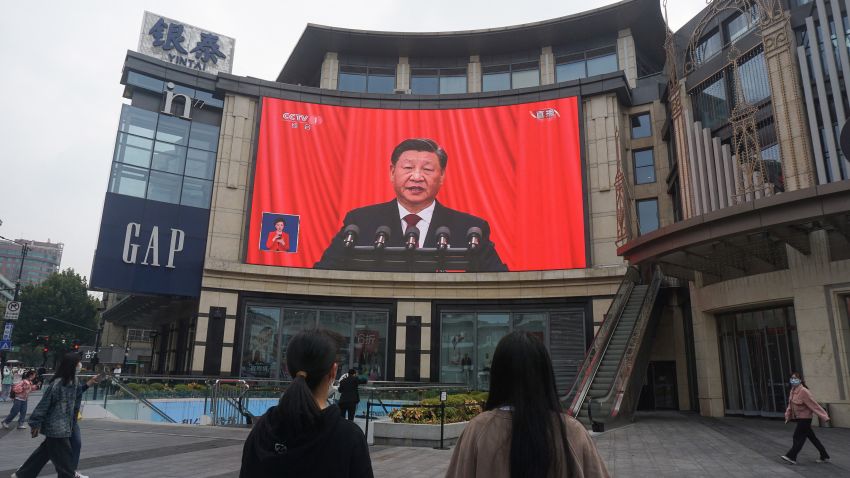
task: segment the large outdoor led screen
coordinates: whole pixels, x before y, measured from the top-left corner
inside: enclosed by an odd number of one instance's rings
[[[577,97],[496,107],[429,110],[404,110],[332,106],[268,98],[263,99],[246,259],[248,263],[303,268],[370,270],[524,271],[581,268],[586,265],[582,170]]]

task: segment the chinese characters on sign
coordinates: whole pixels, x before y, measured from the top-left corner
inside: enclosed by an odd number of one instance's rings
[[[217,34],[149,12],[145,12],[139,43],[139,52],[171,63],[214,74],[220,72],[230,73],[232,69],[232,61],[235,39]]]

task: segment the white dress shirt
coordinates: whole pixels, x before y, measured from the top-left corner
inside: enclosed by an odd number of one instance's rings
[[[397,201],[398,206],[401,229],[404,233],[408,227],[407,223],[404,219],[404,217],[410,214],[415,214],[420,217],[420,221],[415,225],[420,231],[418,247],[422,248],[429,229],[435,207],[436,201],[432,202],[428,207],[417,213],[412,213],[407,210]]]

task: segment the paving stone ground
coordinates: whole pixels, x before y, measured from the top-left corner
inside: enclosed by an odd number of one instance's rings
[[[831,464],[816,464],[817,452],[809,443],[803,449],[797,466],[784,465],[777,457],[790,447],[793,426],[775,420],[740,418],[712,419],[689,413],[640,413],[635,422],[594,436],[601,454],[614,477],[710,477],[723,476],[747,478],[768,476],[785,477],[850,477],[850,429],[814,428],[832,456]],[[84,420],[81,424],[84,442],[80,470],[93,478],[129,476],[143,478],[206,477],[221,478],[238,476],[242,445],[249,430],[231,428],[167,425],[111,420]],[[430,478],[444,476],[452,452],[423,448],[372,446],[371,457],[376,477]],[[27,430],[0,430],[0,478],[8,477],[26,458],[41,439],[31,439]],[[0,402],[0,415],[5,416],[11,405]],[[40,476],[56,476],[49,464]],[[30,405],[34,407],[38,397],[32,397]]]

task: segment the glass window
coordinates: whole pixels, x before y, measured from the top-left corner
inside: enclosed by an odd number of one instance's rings
[[[151,169],[178,174],[183,174],[186,157],[186,148],[178,145],[157,141],[154,146],[153,158],[151,162]]]
[[[557,82],[562,82],[584,78],[587,76],[586,71],[586,64],[583,58],[581,60],[562,63],[558,63],[556,66],[556,78]]]
[[[468,375],[464,369],[465,364],[464,356],[470,357],[474,355],[475,345],[475,313],[446,313],[442,315],[441,329],[441,372],[440,381],[447,383],[468,383]]]
[[[412,94],[422,95],[439,94],[439,83],[440,85],[438,69],[412,69],[410,82]]]
[[[292,380],[292,375],[298,371],[290,372],[286,366],[286,353],[289,342],[299,331],[315,328],[318,311],[306,309],[284,308],[283,323],[280,351],[281,363],[281,372],[280,377],[284,380]]]
[[[163,81],[132,71],[128,71],[127,80],[127,84],[139,87],[153,92],[160,93],[165,90]]]
[[[181,119],[170,115],[160,114],[156,135],[156,140],[185,146],[188,142],[189,131],[191,122],[187,120]]]
[[[651,136],[651,120],[650,113],[644,113],[631,116],[631,137],[634,139],[642,138]]]
[[[155,171],[151,171],[149,181],[147,195],[147,199],[160,201],[175,204],[179,204],[182,184],[182,177],[179,175]]]
[[[278,332],[280,328],[280,322],[281,310],[276,307],[248,307],[246,316],[245,335],[241,370],[244,377],[277,378],[280,370],[277,353],[279,348],[278,343]]]
[[[774,185],[774,189],[776,192],[780,192],[784,191],[784,180],[780,158],[779,144],[774,144],[761,150],[761,156],[763,161],[765,172],[767,182]]]
[[[148,179],[148,170],[118,163],[114,163],[110,180],[109,192],[140,198],[144,198]]]
[[[367,376],[369,381],[385,380],[385,375],[387,343],[388,317],[387,312],[355,311],[354,346],[352,367],[358,370],[361,375]]]
[[[482,90],[486,92],[489,91],[497,91],[510,89],[510,83],[511,79],[510,74],[510,65],[500,65],[498,66],[489,66],[483,67],[482,84]]]
[[[219,108],[223,108],[225,102],[221,99],[215,98],[214,94],[205,91],[199,90],[195,90],[195,99],[202,101],[206,105],[213,107]]]
[[[654,198],[652,199],[642,200],[636,201],[637,215],[638,213],[639,233],[641,235],[646,234],[659,228],[658,205],[658,200]]]
[[[119,125],[119,131],[147,138],[153,138],[157,127],[157,113],[126,105],[122,105],[122,110]]]
[[[479,313],[477,324],[477,346],[474,354],[463,353],[462,362],[462,369],[464,376],[464,383],[477,388],[487,390],[490,384],[490,368],[494,350],[500,339],[510,332],[510,315],[506,313]]]
[[[205,180],[188,177],[184,177],[182,195],[180,202],[181,205],[203,208],[209,208],[211,200],[212,188],[212,181]]]
[[[770,97],[770,87],[768,82],[766,65],[763,52],[759,52],[739,65],[738,72],[740,79],[741,88],[745,99],[750,103],[756,103]]]
[[[655,176],[653,149],[637,150],[633,152],[635,175],[635,184],[641,184],[654,183],[656,179]]]
[[[514,330],[519,330],[528,332],[535,336],[544,344],[548,346],[547,333],[547,318],[545,313],[516,313],[513,318],[513,326]]]
[[[724,76],[720,74],[696,90],[692,95],[694,105],[697,119],[702,122],[702,126],[713,129],[728,123],[729,109]]]
[[[730,43],[735,41],[753,28],[757,24],[758,11],[757,6],[753,5],[748,13],[741,13],[736,16],[726,24],[726,31]]]
[[[319,327],[339,334],[341,340],[337,355],[337,360],[339,364],[337,378],[347,371],[350,367],[350,359],[352,342],[351,338],[352,332],[352,311],[332,311],[322,310],[319,314]]]
[[[589,56],[587,60],[587,77],[618,71],[618,66],[616,53],[609,53],[603,55],[592,57]]]
[[[467,77],[465,71],[462,75],[440,76],[440,94],[467,93]]]
[[[208,151],[204,151],[191,148],[188,148],[185,171],[185,175],[205,179],[213,179],[216,163],[216,153]]]
[[[114,156],[114,161],[147,168],[150,164],[151,156],[153,148],[153,141],[149,139],[118,132],[118,136]]]
[[[369,68],[367,91],[370,93],[393,93],[395,88],[395,70],[386,68]]]
[[[359,92],[366,92],[366,68],[364,67],[341,66],[338,81],[338,88],[340,91]]]
[[[716,30],[708,36],[702,39],[698,45],[695,54],[696,63],[701,64],[720,52],[723,43],[719,31]]]
[[[219,127],[195,121],[191,123],[191,128],[188,145],[193,148],[202,149],[208,151],[217,151],[217,148],[219,136]]]
[[[540,79],[539,76],[539,70],[532,70],[516,71],[512,72],[512,88],[521,88],[539,86]]]

